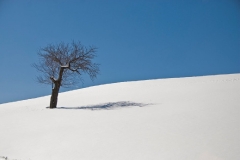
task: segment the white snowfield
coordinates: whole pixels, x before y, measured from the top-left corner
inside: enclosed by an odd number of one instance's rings
[[[48,109],[50,96],[43,97],[10,103],[0,104],[0,159],[19,160],[240,160],[240,74],[223,75],[182,78],[162,79],[119,83],[96,86],[62,93],[59,96],[58,109]]]

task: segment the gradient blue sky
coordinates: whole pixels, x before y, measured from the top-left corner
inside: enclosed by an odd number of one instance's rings
[[[126,81],[179,77],[210,75],[236,73],[240,73],[240,1],[236,0],[117,0],[23,0],[0,0],[0,66],[1,70],[0,79],[0,103],[32,98],[51,94],[51,87],[36,83],[35,79],[38,74],[31,66],[31,64],[38,61],[37,53],[39,49],[51,43],[55,44],[61,42],[70,42],[73,40],[80,41],[87,46],[93,45],[98,47],[98,56],[95,61],[101,64],[101,73],[93,83],[89,78],[84,77],[85,82],[68,89],[63,89],[60,91],[65,91],[95,85]]]

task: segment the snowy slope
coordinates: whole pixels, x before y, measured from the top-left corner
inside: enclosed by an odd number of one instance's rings
[[[240,74],[225,75],[151,80],[110,84],[91,87],[73,91],[61,93],[59,97],[58,109],[51,110],[46,108],[49,103],[50,96],[4,104],[0,104],[0,156],[20,160],[110,160],[240,160],[240,154]]]

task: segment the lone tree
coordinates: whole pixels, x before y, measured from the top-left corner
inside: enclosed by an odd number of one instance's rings
[[[61,43],[57,45],[51,45],[51,44],[44,48],[40,49],[39,54],[40,60],[38,64],[34,63],[33,66],[35,68],[43,74],[37,77],[38,83],[48,84],[52,85],[52,93],[50,103],[50,109],[56,108],[57,104],[59,90],[61,86],[64,87],[69,87],[77,83],[79,79],[83,73],[87,73],[92,80],[96,77],[99,72],[99,65],[91,61],[96,55],[96,47],[88,47],[83,46],[80,42],[76,43],[75,41],[70,44]]]

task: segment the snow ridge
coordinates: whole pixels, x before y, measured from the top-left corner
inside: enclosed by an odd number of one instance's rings
[[[63,160],[68,159],[77,160],[81,159],[88,160],[133,160],[131,159],[144,160],[174,159],[183,160],[240,160],[240,128],[239,123],[240,105],[240,74],[180,78],[162,79],[119,83],[96,86],[62,93],[59,96],[58,109],[47,109],[49,102],[50,96],[3,104],[0,105],[0,155],[0,160],[8,157],[19,160]]]

